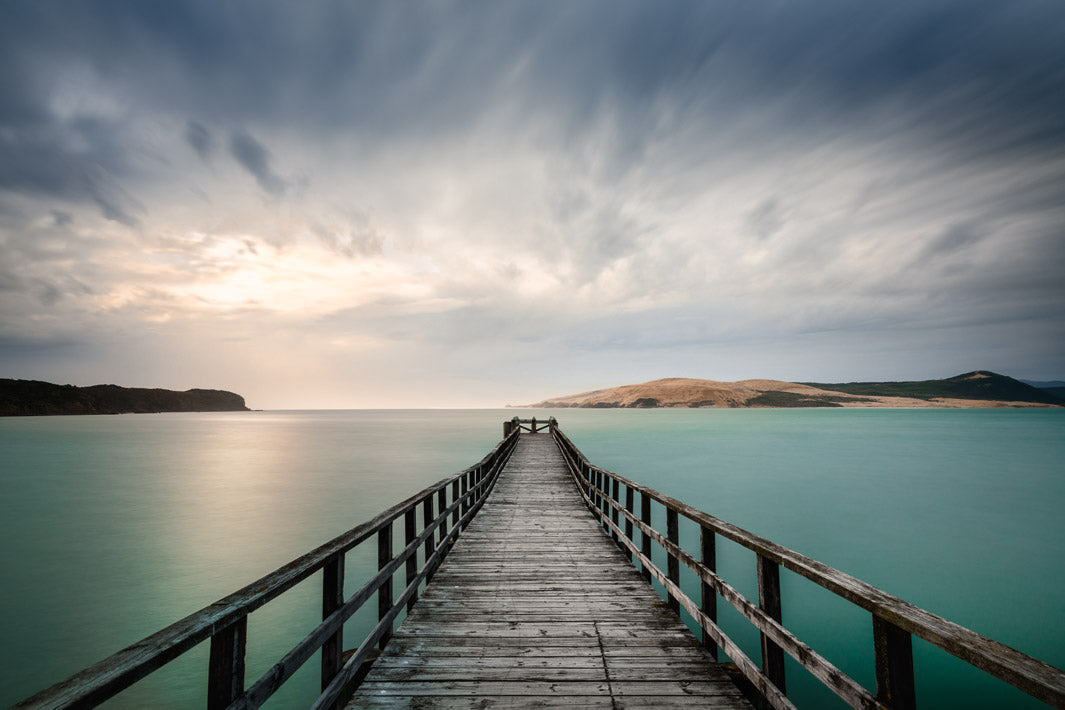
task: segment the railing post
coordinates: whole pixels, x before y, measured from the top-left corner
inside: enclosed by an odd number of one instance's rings
[[[679,546],[679,523],[677,511],[670,507],[667,507],[667,539],[675,545]],[[670,581],[679,586],[680,581],[679,560],[677,556],[671,552],[667,552],[667,576]],[[675,612],[679,613],[679,600],[672,594],[668,594],[667,599],[669,607]]]
[[[591,495],[597,516],[597,523],[598,521],[598,514],[601,508],[601,496],[599,492],[599,472],[591,470],[589,466],[589,485],[592,490]]]
[[[642,574],[645,580],[650,584],[651,578],[650,564],[652,539],[646,531],[641,531],[641,553],[648,559],[648,563],[642,563]],[[651,526],[651,500],[646,492],[641,492],[641,522],[648,526]]]
[[[322,619],[326,619],[344,603],[344,555],[341,553],[336,555],[327,562],[323,568],[323,574]],[[340,671],[343,651],[343,625],[341,625],[333,635],[322,645],[321,664],[321,687],[324,692],[334,677]]]
[[[712,572],[716,572],[716,546],[715,533],[710,529],[704,526],[700,526],[700,533],[701,563],[704,567]],[[701,610],[709,620],[717,624],[717,593],[707,582],[701,581]],[[702,645],[713,659],[717,660],[718,646],[704,629],[702,633]]]
[[[470,508],[470,504],[469,500],[466,496],[470,489],[469,484],[470,471],[468,471],[460,476],[461,488],[461,493],[463,500],[461,507],[461,512],[464,517]],[[462,525],[463,531],[466,527],[465,521]]]
[[[437,493],[437,502],[440,513],[442,516],[447,507],[447,493],[446,486],[442,486]],[[444,515],[439,528],[439,537],[442,544],[448,530],[447,517]]]
[[[601,492],[599,499],[600,518],[603,529],[609,532],[609,527],[607,523],[608,509],[608,498],[609,494],[608,485],[608,479],[604,471],[597,471],[597,486]]]
[[[460,496],[459,490],[460,484],[458,480],[454,480],[451,487],[452,503],[453,503],[459,500]],[[460,512],[457,506],[452,513],[451,528],[455,528],[458,523]]]
[[[409,546],[417,537],[416,526],[416,510],[413,505],[404,513],[404,524],[405,546]],[[411,583],[417,575],[418,570],[417,557],[417,549],[415,549],[411,555],[407,558],[405,565],[405,587],[409,587]],[[412,610],[418,596],[416,591],[407,602],[407,610],[408,614]]]
[[[874,646],[877,686],[877,699],[893,710],[912,710],[916,707],[911,635],[890,622],[885,620],[874,614],[873,619]]]
[[[434,515],[432,494],[431,493],[423,500],[423,530],[428,529],[432,523]],[[427,565],[435,546],[435,532],[429,532],[424,543],[424,560]],[[431,569],[427,575],[427,582],[432,580],[432,572]]]
[[[537,421],[535,417],[535,416],[531,418],[530,422],[531,426],[530,425],[531,432],[532,434],[536,434],[538,430],[537,429]]]
[[[634,492],[633,487],[626,485],[625,508],[628,513],[633,513],[634,507]],[[633,532],[634,528],[632,520],[626,516],[625,527],[625,534],[627,539],[633,543]],[[630,548],[626,546],[625,553],[630,563],[633,558],[632,552]]]
[[[378,569],[380,570],[387,566],[392,560],[392,530],[393,524],[390,520],[378,533]],[[382,584],[378,591],[378,601],[379,621],[384,619],[391,609],[393,602],[393,581],[390,575]],[[379,648],[384,649],[391,636],[391,629],[388,629],[379,641]]]
[[[591,498],[592,504],[592,508],[599,508],[599,496],[591,489],[595,488],[595,478],[592,474],[592,466],[586,463],[584,463],[579,466],[585,473],[585,485],[588,490],[588,497]]]
[[[757,573],[759,596],[759,607],[771,618],[778,622],[782,621],[779,573],[779,565],[760,554],[757,557]],[[763,632],[761,632],[762,669],[769,679],[782,693],[786,693],[784,669],[784,655],[782,649]]]
[[[247,619],[246,615],[212,635],[211,640],[208,678],[207,703],[208,710],[222,710],[235,700],[244,692],[245,656],[247,629]]]
[[[617,478],[613,478],[611,486],[611,518],[614,525],[617,526],[619,521],[620,493],[620,485]],[[616,544],[619,540],[619,536],[617,532],[612,532],[612,537]]]

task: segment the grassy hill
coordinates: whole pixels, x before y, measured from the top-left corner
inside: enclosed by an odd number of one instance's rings
[[[552,398],[528,406],[535,408],[666,408],[689,407],[966,407],[1035,406],[1064,406],[1065,402],[1051,392],[1002,375],[985,371],[975,371],[947,379],[912,382],[865,382],[836,384],[798,383],[759,379],[730,382],[684,378],[666,378],[638,384],[621,386]]]
[[[242,396],[230,392],[217,390],[193,389],[183,392],[161,389],[127,388],[111,385],[80,387],[28,380],[0,379],[0,416],[79,414],[106,414],[207,411],[249,411]]]
[[[863,382],[830,384],[822,383],[803,383],[820,389],[864,396],[880,396],[911,397],[920,399],[947,398],[981,400],[1030,402],[1059,405],[1065,403],[1051,391],[1035,387],[1010,377],[987,371],[976,371],[941,380],[898,382]]]

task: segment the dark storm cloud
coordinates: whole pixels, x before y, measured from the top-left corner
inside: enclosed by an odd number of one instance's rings
[[[186,141],[203,160],[208,160],[214,150],[213,139],[209,131],[201,124],[195,121],[188,121],[184,135]]]
[[[284,194],[288,186],[285,180],[276,174],[270,164],[270,154],[266,147],[244,130],[236,130],[231,133],[229,141],[229,149],[232,156],[252,175],[263,190],[272,195],[279,196]]]
[[[0,227],[0,257],[36,253],[62,241],[72,264],[132,257],[70,236],[91,229],[91,212],[135,228],[151,252],[150,232],[184,235],[222,228],[258,236],[273,229],[312,236],[349,266],[361,259],[425,259],[424,298],[458,304],[318,324],[399,339],[425,336],[451,343],[455,333],[496,335],[516,311],[526,316],[510,337],[554,340],[569,350],[700,348],[760,332],[866,332],[871,322],[886,329],[1055,319],[1032,351],[1057,352],[1065,296],[1059,275],[1065,267],[1065,9],[1050,1],[934,0],[904,3],[581,0],[563,3],[471,1],[293,3],[236,1],[46,3],[17,0],[0,4],[0,214],[16,213],[40,229]],[[532,186],[521,218],[498,229],[515,277],[482,283],[447,259],[493,262],[492,250],[465,242],[493,207],[469,176],[486,165],[481,181]],[[0,286],[53,310],[75,300],[77,288],[27,255],[25,269],[6,268]],[[596,297],[538,314],[518,297],[495,308],[492,297],[523,276],[574,291],[587,287]],[[215,255],[176,253],[212,243],[211,234],[180,241],[165,255],[203,277]],[[178,225],[152,222],[160,214],[193,213],[181,203],[191,193],[210,196],[211,209]],[[260,209],[259,190],[273,197],[256,223],[234,205],[249,192]],[[312,174],[304,215],[295,177]],[[834,189],[857,196],[846,206],[832,201]],[[403,195],[389,213],[387,193]],[[238,165],[252,180],[231,180]],[[340,213],[315,214],[323,203]]]
[[[19,2],[6,6],[17,30],[6,33],[13,68],[47,55],[83,60],[131,92],[163,108],[241,123],[251,115],[297,125],[346,126],[373,136],[461,131],[496,102],[514,101],[534,125],[546,120],[571,140],[589,130],[589,118],[605,110],[617,114],[614,160],[639,160],[650,137],[668,114],[686,122],[746,114],[761,107],[777,114],[766,130],[819,132],[841,123],[882,132],[885,106],[902,107],[901,120],[920,123],[932,138],[947,139],[959,150],[1009,150],[1048,144],[1059,150],[1065,130],[1065,52],[1061,49],[1062,15],[1050,2],[935,2],[884,5],[827,0],[817,3],[579,2],[553,8],[536,3],[318,3],[306,5],[194,2],[52,6]],[[18,68],[5,70],[4,111],[28,117],[41,112],[32,82],[42,72],[19,73]],[[203,127],[190,122],[185,137],[203,155]]]

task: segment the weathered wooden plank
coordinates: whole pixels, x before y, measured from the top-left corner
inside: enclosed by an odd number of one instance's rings
[[[409,696],[393,695],[378,697],[360,695],[346,707],[353,710],[376,708],[412,708],[425,709],[442,708],[448,710],[479,710],[483,708],[574,708],[573,699],[566,697],[534,696],[457,696],[453,695],[433,696],[425,695]],[[614,708],[614,704],[609,696],[586,696],[581,698],[580,708]]]
[[[381,697],[430,695],[435,696],[545,696],[578,698],[586,696],[632,695],[675,696],[701,696],[707,699],[718,697],[741,698],[739,690],[730,682],[676,681],[616,682],[575,681],[557,682],[553,681],[495,680],[482,681],[478,680],[444,681],[428,683],[415,681],[381,682],[374,680],[372,671],[370,676],[360,687],[357,695],[368,695]],[[349,708],[358,706],[350,703]]]
[[[694,508],[676,499],[620,476],[615,476],[623,485],[630,486],[640,493],[641,500],[654,500],[701,526],[727,538],[779,565],[808,579],[906,632],[918,637],[1053,706],[1065,707],[1065,672],[904,601],[854,577]],[[578,452],[571,455],[575,465],[595,476],[598,470]],[[564,447],[573,446],[566,436],[559,432]],[[641,516],[643,522],[649,523],[649,518]]]
[[[660,599],[588,513],[553,442],[545,436],[524,435],[489,499],[469,525],[347,707],[464,707],[464,699],[475,698],[477,707],[534,707],[540,701],[561,701],[568,706],[594,706],[598,700],[617,708],[622,697],[633,698],[626,707],[662,706],[661,698],[670,697],[680,706],[695,698],[702,707],[749,708],[730,678],[715,664],[673,611]]]
[[[428,710],[438,708],[450,710],[480,710],[484,708],[497,708],[501,710],[516,708],[610,708],[614,710],[628,710],[662,708],[706,707],[706,699],[700,696],[626,696],[622,697],[582,696],[578,706],[571,697],[529,696],[457,696],[453,695],[439,696],[393,696],[383,697],[359,697],[348,708],[416,708]],[[719,696],[714,698],[714,710],[751,710],[746,700]]]

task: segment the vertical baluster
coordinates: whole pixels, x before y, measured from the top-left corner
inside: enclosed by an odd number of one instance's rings
[[[647,532],[641,532],[641,553],[648,559],[648,563],[642,563],[642,575],[649,584],[651,580],[651,572],[649,566],[652,548],[651,547],[652,540]],[[651,526],[651,499],[645,492],[641,492],[641,522],[648,526]]]
[[[447,494],[446,485],[437,492],[437,501],[440,514],[443,515],[443,514],[447,507]],[[447,517],[444,515],[439,528],[439,538],[442,544],[448,529]]]
[[[614,525],[617,526],[619,521],[620,493],[619,482],[617,478],[612,478],[611,493],[611,518]],[[619,536],[617,532],[613,532],[612,536],[615,542],[618,542]]]
[[[434,515],[432,494],[430,494],[423,500],[423,530],[428,529],[433,521]],[[435,536],[434,532],[430,532],[427,536],[423,546],[425,562],[427,565],[435,546]],[[427,575],[426,580],[431,582],[432,576],[432,570]]]
[[[667,509],[667,539],[674,544],[679,546],[679,528],[678,513],[671,507]],[[675,554],[667,553],[667,575],[668,579],[679,586],[679,560]],[[667,600],[670,608],[679,613],[679,603],[677,598],[671,594],[667,594]]]
[[[378,570],[382,569],[392,561],[392,521],[390,521],[378,532]],[[379,621],[385,618],[393,604],[393,582],[390,575],[382,584],[378,591]],[[379,643],[379,648],[383,649],[392,635],[389,629],[383,636]]]
[[[466,496],[469,491],[469,480],[470,472],[468,471],[460,476],[461,488],[461,493],[463,500],[461,507],[461,512],[464,517],[470,508],[470,504],[469,500]],[[462,524],[462,529],[465,530],[466,526],[466,522]]]
[[[589,473],[590,487],[593,489],[591,495],[593,502],[594,511],[597,517],[597,522],[601,504],[601,498],[598,490],[598,472],[589,468]]]
[[[634,492],[633,487],[626,485],[625,508],[628,513],[633,513],[634,507]],[[634,528],[632,520],[626,516],[625,527],[625,534],[627,539],[633,543],[633,532]],[[634,557],[631,550],[626,546],[625,553],[630,563]]]
[[[704,567],[712,572],[716,572],[716,546],[715,533],[710,529],[704,526],[700,526],[700,534],[701,562]],[[701,584],[701,609],[710,621],[717,623],[717,596],[715,590],[703,580]],[[704,630],[702,634],[702,644],[713,659],[717,661],[717,645]]]
[[[596,516],[596,522],[600,522],[598,517],[601,505],[601,496],[598,490],[598,472],[588,463],[587,472],[589,489],[593,507],[592,511]]]
[[[416,510],[413,505],[404,513],[404,526],[405,546],[410,546],[417,536],[416,527]],[[405,562],[405,588],[409,586],[417,575],[418,568],[417,549],[414,549]],[[417,590],[407,602],[407,613],[411,611],[418,597]]]
[[[452,482],[451,490],[452,504],[459,500],[460,495],[459,490],[460,484],[458,480]],[[451,528],[453,528],[458,524],[459,516],[459,509],[457,506],[452,513]]]
[[[597,485],[601,493],[599,498],[600,502],[600,519],[604,530],[610,531],[606,521],[608,514],[608,495],[609,497],[608,479],[604,471],[598,471],[597,476]]]
[[[207,710],[221,710],[238,698],[244,691],[245,659],[247,628],[247,616],[242,616],[233,623],[217,632],[211,637],[208,682]]]
[[[893,710],[912,710],[916,707],[911,635],[890,622],[874,614],[873,619],[874,645],[877,683],[877,699]]]
[[[325,619],[338,609],[344,603],[344,553],[339,553],[329,560],[323,568],[323,575],[322,618]],[[343,624],[322,646],[321,665],[321,687],[324,691],[340,669],[343,650]]]
[[[759,607],[771,618],[779,622],[782,621],[779,573],[779,565],[759,554],[757,558],[757,572],[759,595]],[[784,657],[782,649],[765,634],[761,632],[762,669],[769,679],[782,693],[786,693],[784,670]]]

